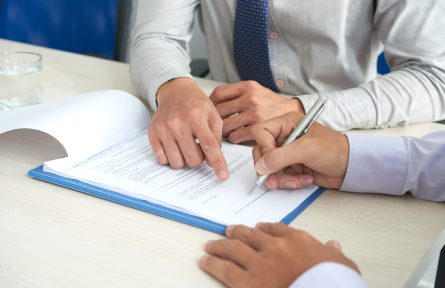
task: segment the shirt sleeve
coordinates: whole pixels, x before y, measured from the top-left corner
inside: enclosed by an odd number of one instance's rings
[[[409,192],[415,197],[427,200],[441,202],[445,201],[445,178],[442,173],[445,169],[445,131],[438,131],[422,138],[368,135],[364,134],[347,133],[350,148],[348,168],[340,191],[382,193],[394,195],[402,195]]]
[[[180,77],[187,77],[192,78],[189,65],[190,61],[188,44],[191,38],[195,11],[200,0],[186,0],[164,1],[146,0],[138,2],[135,24],[132,36],[132,43],[130,53],[130,73],[132,81],[137,91],[147,99],[152,109],[156,110],[157,106],[156,101],[156,94],[158,89],[161,85],[169,80]]]
[[[333,262],[324,262],[314,266],[305,272],[291,284],[290,288],[304,288],[308,287],[315,288],[322,288],[329,287],[333,288],[337,287],[342,288],[352,287],[356,288],[367,287],[367,286],[358,273],[354,270],[342,264],[337,263]]]
[[[357,87],[341,91],[322,93],[327,99],[332,99],[323,114],[319,117],[319,122],[338,131],[343,131],[355,128],[381,128],[399,126],[422,121],[435,121],[445,118],[445,44],[445,35],[443,31],[445,27],[445,3],[440,1],[378,0],[375,8],[374,23],[377,34],[384,46],[385,57],[392,71],[384,76],[380,76]],[[317,98],[312,95],[297,96],[301,101],[306,111],[313,105]]]

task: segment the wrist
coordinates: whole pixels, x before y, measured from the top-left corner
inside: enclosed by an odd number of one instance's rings
[[[164,102],[166,98],[172,97],[172,95],[176,95],[178,91],[180,91],[185,88],[192,86],[194,86],[198,87],[196,83],[193,79],[186,77],[182,77],[178,78],[175,78],[168,81],[161,85],[158,90],[156,94],[156,102],[159,106],[163,100]]]
[[[295,108],[294,108],[296,112],[300,112],[301,113],[306,114],[305,111],[304,107],[301,101],[298,97],[292,97],[291,101]]]

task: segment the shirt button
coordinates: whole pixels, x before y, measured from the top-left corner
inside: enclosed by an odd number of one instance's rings
[[[282,80],[276,80],[276,82],[275,82],[278,88],[279,87],[283,87],[285,84],[286,83]]]
[[[274,32],[270,32],[269,36],[270,38],[270,39],[274,40],[278,38],[279,37],[278,33]]]

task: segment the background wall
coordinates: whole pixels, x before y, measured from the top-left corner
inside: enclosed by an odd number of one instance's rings
[[[128,54],[130,43],[131,29],[134,23],[138,0],[39,0],[0,0],[0,37],[13,40],[58,49],[128,62]],[[195,21],[194,36],[190,45],[192,59],[207,59],[207,53],[203,37],[197,21]]]
[[[92,1],[86,0],[0,0],[0,37],[13,40],[69,51],[92,55],[107,58],[113,58],[116,38],[118,7],[119,0],[96,0]]]
[[[128,53],[130,44],[130,34],[135,18],[138,0],[9,0],[0,0],[0,37],[23,42],[69,51],[128,62],[129,57]],[[199,27],[199,23],[195,20],[194,35],[190,44],[190,52],[192,60],[207,59],[207,51],[203,35]],[[384,74],[390,71],[382,54],[377,64],[379,73]],[[206,61],[194,61],[192,67],[194,71],[205,71]],[[202,76],[200,72],[194,75]]]

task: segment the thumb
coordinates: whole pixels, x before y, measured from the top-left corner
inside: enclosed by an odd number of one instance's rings
[[[256,162],[255,167],[258,174],[263,175],[274,173],[279,171],[286,167],[296,164],[305,164],[307,157],[307,153],[304,139],[300,139],[284,147],[273,149],[266,153]]]
[[[325,246],[331,247],[336,249],[337,251],[341,252],[342,250],[341,243],[336,240],[330,240],[326,242]]]

